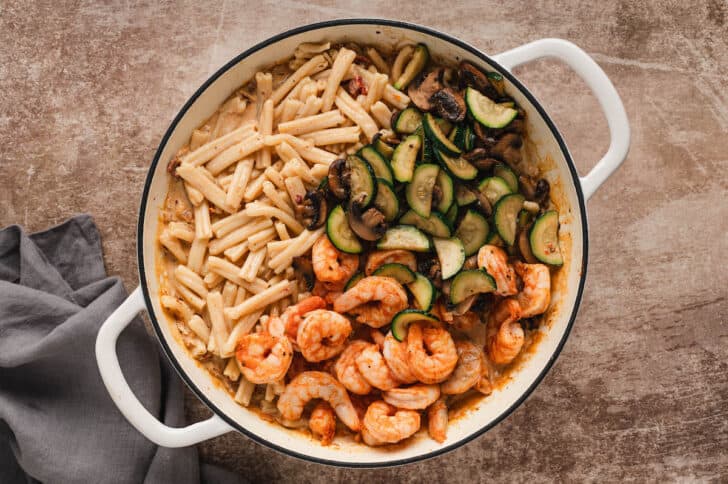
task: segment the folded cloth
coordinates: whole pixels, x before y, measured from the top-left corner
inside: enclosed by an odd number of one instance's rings
[[[94,353],[95,338],[100,325],[125,298],[126,293],[119,277],[106,277],[99,234],[91,216],[81,215],[49,230],[27,236],[18,225],[0,230],[0,483],[30,482],[65,483],[152,483],[243,482],[226,471],[198,464],[197,448],[168,449],[157,447],[134,429],[115,407],[100,378]],[[122,368],[131,387],[144,406],[170,426],[184,425],[182,384],[160,356],[138,317],[119,338],[117,349]]]

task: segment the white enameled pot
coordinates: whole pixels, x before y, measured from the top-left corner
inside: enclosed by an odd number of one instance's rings
[[[398,465],[431,457],[453,449],[484,433],[513,411],[539,383],[554,362],[565,342],[575,319],[584,286],[587,266],[587,222],[585,202],[622,162],[628,152],[630,132],[624,107],[614,87],[600,67],[582,50],[573,44],[560,39],[542,39],[494,56],[489,56],[462,41],[428,28],[396,21],[372,19],[347,19],[308,25],[278,35],[255,46],[235,58],[214,74],[188,101],[174,120],[163,138],[149,170],[143,193],[139,215],[137,245],[140,285],[103,325],[98,334],[96,351],[100,372],[113,400],[131,424],[153,442],[166,447],[187,446],[232,431],[238,431],[258,442],[292,456],[326,464],[359,467]],[[560,211],[560,238],[566,262],[554,280],[553,302],[546,318],[547,324],[541,341],[519,366],[508,383],[449,425],[446,442],[440,444],[427,437],[424,431],[407,444],[390,448],[371,448],[350,440],[337,441],[336,445],[324,446],[302,434],[265,421],[256,414],[237,404],[195,361],[175,338],[172,327],[160,306],[155,253],[159,214],[168,186],[167,162],[189,138],[192,130],[208,118],[230,94],[262,68],[291,54],[299,43],[351,41],[366,44],[392,44],[403,41],[426,43],[433,55],[447,59],[468,60],[486,69],[500,72],[505,78],[508,92],[526,112],[532,159],[537,159],[551,184],[553,197]],[[590,86],[604,110],[611,136],[610,148],[588,175],[579,178],[565,143],[552,121],[533,96],[510,72],[513,67],[543,57],[554,57],[565,62]],[[210,419],[181,428],[172,428],[163,424],[144,408],[135,396],[123,376],[115,350],[117,337],[141,310],[147,310],[163,350],[186,384],[215,413]]]

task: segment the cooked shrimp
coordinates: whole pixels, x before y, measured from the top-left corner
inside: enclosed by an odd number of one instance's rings
[[[352,330],[351,324],[347,318],[333,311],[319,309],[309,313],[299,326],[296,340],[302,354],[307,361],[318,362],[332,358],[343,351],[348,337]]]
[[[506,251],[494,245],[485,245],[478,251],[478,266],[486,270],[495,280],[497,288],[495,294],[506,296],[513,295],[517,293],[516,277],[513,268],[508,264]]]
[[[336,429],[336,419],[335,414],[331,406],[326,401],[320,401],[312,411],[311,415],[308,422],[309,428],[314,435],[320,436],[321,445],[329,445],[333,439]]]
[[[296,305],[290,306],[279,316],[280,324],[283,325],[285,333],[291,341],[295,343],[297,339],[298,330],[300,323],[306,314],[315,310],[326,308],[326,301],[320,297],[316,296],[310,296],[298,302]]]
[[[322,297],[327,304],[331,305],[343,292],[343,288],[348,280],[343,283],[327,283],[317,280],[312,291],[312,295]]]
[[[411,252],[404,250],[380,250],[369,253],[365,267],[365,273],[368,277],[378,268],[383,265],[389,263],[399,263],[408,266],[413,271],[417,271],[417,265],[415,255]]]
[[[494,364],[501,365],[509,363],[519,354],[524,342],[524,332],[518,320],[521,316],[521,309],[519,304],[514,298],[507,298],[498,303],[489,316],[487,331],[487,345],[488,355]]]
[[[443,399],[439,399],[429,407],[427,412],[428,418],[428,432],[431,438],[440,443],[444,442],[446,440],[446,436],[448,423],[448,409]]]
[[[258,384],[272,383],[278,381],[284,377],[291,364],[293,356],[293,349],[289,340],[284,337],[275,337],[265,332],[247,334],[239,340],[235,356],[241,367],[241,371],[247,380],[253,383]]]
[[[516,299],[521,307],[521,318],[527,318],[541,314],[546,311],[550,303],[551,289],[550,273],[548,267],[543,264],[529,264],[516,262],[514,268],[523,281],[523,290],[515,296]]]
[[[402,409],[398,409],[390,405],[383,401],[375,401],[368,408],[363,420],[363,426],[375,441],[386,443],[395,443],[407,438],[414,434],[420,427],[420,416],[418,412],[412,410]]]
[[[359,259],[357,255],[344,253],[338,250],[331,242],[327,236],[321,236],[314,244],[312,248],[312,262],[313,268],[316,278],[320,281],[331,283],[344,283],[357,271],[359,264]]]
[[[373,342],[378,345],[380,349],[384,346],[385,335],[382,334],[379,330],[375,328],[371,328],[370,330],[370,334]]]
[[[403,383],[413,383],[418,380],[410,368],[407,356],[407,343],[398,341],[394,337],[390,330],[384,339],[382,347],[382,354],[387,364],[395,378]]]
[[[365,428],[367,427],[362,427],[361,432],[361,436],[364,443],[369,446],[379,446],[387,443],[377,439]]]
[[[458,356],[454,342],[449,332],[438,324],[418,322],[410,325],[407,338],[407,349],[409,366],[416,378],[423,383],[432,384],[441,382],[447,379],[454,369],[458,360]]]
[[[339,382],[348,390],[353,393],[361,395],[367,394],[372,390],[371,386],[363,376],[359,370],[356,363],[356,359],[364,349],[370,346],[370,343],[362,340],[354,340],[349,343],[339,357],[334,366],[334,372]]]
[[[484,355],[482,349],[469,341],[457,341],[455,344],[458,356],[458,361],[455,369],[448,379],[441,384],[441,390],[443,394],[460,394],[465,392],[474,386],[480,379],[483,373]]]
[[[307,403],[314,399],[323,399],[331,405],[339,419],[353,431],[358,431],[361,425],[359,418],[346,390],[331,374],[318,371],[307,371],[298,375],[286,386],[277,403],[277,407],[284,418],[292,420],[300,418]]]
[[[390,323],[395,314],[407,307],[408,303],[407,295],[403,287],[395,280],[388,277],[370,276],[362,279],[354,286],[337,298],[334,302],[334,310],[340,313],[350,313],[356,316],[356,321],[377,328]]]
[[[385,361],[377,346],[373,344],[371,344],[363,349],[356,359],[357,368],[366,381],[371,385],[382,390],[389,390],[400,385],[402,383],[395,378]]]
[[[440,389],[439,385],[430,385],[419,384],[404,388],[395,388],[382,393],[382,398],[389,404],[401,409],[420,410],[427,408],[440,397]]]

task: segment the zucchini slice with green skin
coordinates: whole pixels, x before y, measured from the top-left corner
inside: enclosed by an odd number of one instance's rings
[[[472,180],[476,178],[478,174],[478,169],[460,156],[450,156],[441,150],[436,150],[436,154],[442,165],[448,172],[457,178],[464,180]]]
[[[391,162],[391,166],[393,173],[395,179],[400,182],[407,182],[411,181],[413,176],[415,163],[418,156],[422,141],[420,136],[414,134],[407,137],[395,148]]]
[[[414,297],[416,303],[422,311],[429,311],[432,306],[435,299],[436,291],[433,283],[426,277],[420,273],[415,273],[415,281],[408,284],[408,288]]]
[[[396,314],[392,321],[392,325],[391,328],[393,337],[400,342],[406,340],[409,324],[422,321],[436,323],[440,321],[433,315],[424,311],[412,309],[406,309]]]
[[[424,131],[421,126],[416,133],[421,134],[422,138],[422,149],[421,158],[423,163],[433,163],[437,161],[435,154],[435,148],[431,139],[427,136],[425,136]]]
[[[397,263],[388,263],[382,265],[373,272],[374,276],[390,277],[396,280],[401,284],[405,285],[414,282],[416,279],[415,273],[410,268],[403,264]]]
[[[414,226],[404,225],[398,225],[387,230],[382,238],[377,242],[377,249],[399,249],[408,250],[416,252],[427,252],[432,249],[432,245],[428,236]]]
[[[431,138],[439,151],[442,151],[451,156],[453,156],[461,154],[462,150],[449,140],[444,132],[437,119],[431,113],[426,113],[423,118],[422,123],[424,128],[425,134]]]
[[[372,168],[377,178],[383,178],[392,184],[393,180],[393,177],[391,169],[387,160],[371,145],[367,145],[360,150],[357,154],[366,161],[367,161]]]
[[[381,211],[384,216],[386,222],[390,222],[396,219],[399,214],[399,201],[397,197],[392,184],[388,181],[382,178],[378,178],[377,181],[378,186],[377,191],[377,195],[374,202],[374,206]]]
[[[357,272],[348,280],[343,289],[344,291],[345,292],[352,288],[355,284],[365,277],[365,274],[362,272]]]
[[[558,238],[558,231],[559,225],[558,212],[554,210],[549,210],[536,219],[529,234],[529,238],[532,254],[540,261],[550,265],[559,266],[563,264],[563,258],[560,249]]]
[[[473,255],[486,243],[489,233],[489,225],[486,219],[479,213],[474,210],[470,209],[462,219],[454,235],[462,241],[466,257]]]
[[[348,222],[348,216],[342,206],[338,205],[330,212],[327,219],[326,228],[328,237],[334,246],[338,249],[346,253],[355,254],[362,253],[363,247],[357,236],[351,229]]]
[[[499,177],[495,176],[486,178],[479,183],[478,188],[481,193],[487,198],[491,205],[495,205],[501,198],[509,194],[513,193],[510,187],[506,181]]]
[[[471,189],[463,185],[457,184],[455,190],[455,200],[458,206],[462,207],[470,204],[476,201],[477,197],[476,193]]]
[[[450,237],[452,232],[450,224],[447,219],[442,213],[434,211],[426,218],[418,214],[413,210],[408,210],[399,220],[399,224],[412,225],[425,232],[436,237],[440,237],[445,238]]]
[[[396,132],[402,134],[413,134],[422,123],[422,115],[419,110],[413,107],[409,107],[397,113],[392,122],[392,129]]]
[[[474,269],[472,270],[464,270],[457,274],[453,280],[450,287],[450,302],[453,304],[459,304],[474,294],[495,292],[496,288],[495,279],[482,269]]]
[[[407,202],[412,210],[421,216],[428,218],[432,209],[432,200],[433,188],[436,182],[437,176],[440,170],[440,166],[433,164],[420,164],[415,168],[411,183],[407,185],[405,193]]]
[[[499,200],[495,206],[494,213],[494,221],[496,229],[503,242],[509,246],[514,245],[517,228],[517,223],[518,215],[523,205],[525,199],[523,195],[519,194],[511,194],[505,196]]]
[[[465,127],[462,125],[455,125],[452,130],[448,136],[448,139],[454,143],[460,150],[464,149],[465,136]]]
[[[471,126],[467,124],[464,131],[464,150],[467,152],[473,150],[475,147],[475,141],[476,137]]]
[[[505,95],[505,86],[503,77],[500,73],[494,72],[487,72],[486,76],[491,84],[500,97]]]
[[[518,113],[516,109],[498,104],[469,86],[466,90],[465,99],[468,110],[474,119],[475,119],[483,125],[490,128],[502,128],[508,125],[516,117]]]
[[[394,147],[382,140],[382,136],[380,132],[374,135],[372,140],[372,144],[379,154],[380,154],[387,160],[391,160],[394,151]]]
[[[415,47],[413,55],[401,75],[395,82],[393,86],[394,87],[399,90],[404,90],[409,84],[424,68],[429,60],[429,50],[425,44],[420,43]]]
[[[440,200],[435,208],[438,211],[442,213],[446,213],[453,203],[455,197],[454,192],[454,184],[452,178],[443,170],[439,170],[435,184],[440,193]]]
[[[449,121],[446,119],[438,117],[436,117],[435,120],[436,123],[439,127],[443,134],[447,137],[448,137],[451,132],[453,128],[453,124]]]
[[[447,220],[450,224],[451,226],[454,225],[458,215],[458,211],[459,207],[457,203],[453,203],[450,208],[445,215],[445,216]]]
[[[375,199],[377,192],[377,183],[374,171],[367,161],[355,155],[349,155],[346,160],[346,165],[350,172],[350,198],[358,203],[363,207],[367,207]]]
[[[465,259],[465,251],[462,242],[455,236],[450,238],[433,238],[433,243],[440,263],[443,280],[449,279],[457,273],[463,266]]]
[[[505,164],[501,163],[497,163],[494,167],[493,175],[502,178],[507,184],[511,190],[512,194],[518,192],[519,185],[518,178],[511,168]]]

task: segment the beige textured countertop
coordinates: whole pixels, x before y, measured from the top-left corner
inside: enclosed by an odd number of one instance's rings
[[[287,0],[240,3],[192,1],[178,4],[49,2],[45,8],[20,0],[5,0],[0,9],[0,225],[19,223],[31,230],[39,230],[79,212],[91,212],[102,232],[107,269],[123,278],[129,290],[136,286],[135,227],[139,198],[148,165],[164,131],[183,103],[211,73],[239,52],[280,31],[313,21],[344,17],[395,17],[395,9],[407,20],[445,31],[493,54],[541,37],[561,37],[579,44],[601,64],[623,98],[632,126],[632,147],[626,163],[589,201],[590,238],[588,279],[580,313],[568,343],[549,375],[519,409],[486,435],[450,454],[411,466],[373,471],[326,468],[285,457],[233,433],[201,445],[203,458],[238,471],[255,480],[323,480],[441,482],[576,480],[725,480],[728,476],[728,151],[728,11],[725,2],[581,2],[510,2],[506,10],[499,2],[421,1],[395,7],[391,0],[310,5]],[[608,146],[606,124],[595,100],[571,71],[553,61],[542,61],[515,71],[552,115],[570,147],[583,174]],[[191,419],[208,413],[191,395],[187,400]]]

